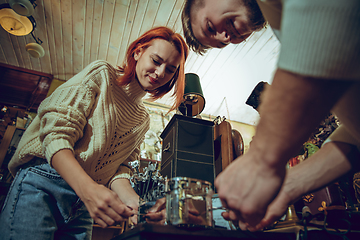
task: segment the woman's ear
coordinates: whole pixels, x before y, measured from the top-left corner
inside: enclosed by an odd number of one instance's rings
[[[136,50],[134,54],[134,57],[135,61],[138,61],[140,58],[143,52],[143,48],[140,48]]]

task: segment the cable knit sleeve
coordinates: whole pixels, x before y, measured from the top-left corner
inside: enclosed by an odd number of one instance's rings
[[[61,149],[71,149],[72,151],[75,144],[83,135],[84,128],[87,122],[87,118],[91,112],[97,96],[99,93],[99,87],[97,82],[95,81],[97,72],[92,64],[86,68],[81,72],[56,89],[51,95],[43,101],[39,107],[38,112],[40,120],[40,140],[47,160],[51,163],[52,156]]]

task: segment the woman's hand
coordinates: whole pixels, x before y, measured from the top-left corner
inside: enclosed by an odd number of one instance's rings
[[[139,207],[139,197],[133,189],[131,185],[129,180],[125,178],[119,178],[112,182],[110,188],[117,194],[119,198],[125,205],[131,209],[132,209],[133,215],[130,219],[132,223],[133,224],[137,224],[137,215]]]
[[[94,221],[104,228],[115,224],[119,222],[126,221],[129,217],[134,216],[135,211],[130,207],[123,203],[115,192],[109,189],[102,185],[98,184],[94,182],[94,184],[85,186],[82,190],[82,196],[80,197],[84,203]]]
[[[84,203],[92,218],[102,227],[106,227],[125,220],[134,214],[134,211],[120,200],[116,193],[102,185],[96,183],[82,168],[75,158],[71,150],[68,149],[64,149],[57,152],[53,157],[51,162],[52,166],[72,188]]]

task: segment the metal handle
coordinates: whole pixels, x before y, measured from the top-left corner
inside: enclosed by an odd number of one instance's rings
[[[163,152],[169,152],[170,150],[170,143],[169,141],[165,147],[164,146]]]

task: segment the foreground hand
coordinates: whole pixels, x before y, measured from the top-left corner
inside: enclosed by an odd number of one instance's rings
[[[149,209],[148,213],[146,215],[146,221],[149,223],[164,225],[166,221],[166,198],[160,198],[162,199],[158,199],[153,207]],[[188,223],[195,224],[203,224],[204,220],[200,215],[199,211],[195,208],[191,202],[190,200],[188,203],[189,204],[188,215]]]
[[[255,227],[250,226],[249,224],[240,220],[238,221],[238,225],[240,229],[245,231],[246,230],[252,231],[252,232],[261,230],[269,226],[282,217],[286,212],[288,207],[291,203],[290,198],[284,190],[281,190],[277,197],[275,199],[269,206],[267,209],[265,216]],[[228,212],[223,212],[222,215],[225,220],[231,220]]]
[[[188,213],[188,223],[198,225],[206,225],[205,217],[206,213],[206,210],[201,212],[198,211],[193,204],[192,201],[189,201],[188,204],[189,204]]]
[[[225,208],[229,209],[228,213],[225,214],[228,220],[238,221],[251,227],[256,227],[266,213],[267,207],[276,196],[280,189],[284,179],[286,170],[285,167],[278,169],[273,169],[254,158],[249,152],[231,163],[223,172],[219,174],[215,181],[215,185],[218,190],[218,194]]]
[[[164,197],[165,198],[158,199],[153,207],[149,209],[148,213],[146,215],[146,220],[148,223],[152,223],[157,224],[164,225],[166,221],[166,198]]]
[[[134,215],[134,211],[123,203],[115,192],[109,189],[102,185],[98,184],[94,182],[94,184],[90,185],[86,185],[82,190],[82,194],[81,198],[94,221],[104,228],[113,224],[127,220],[129,217]]]

